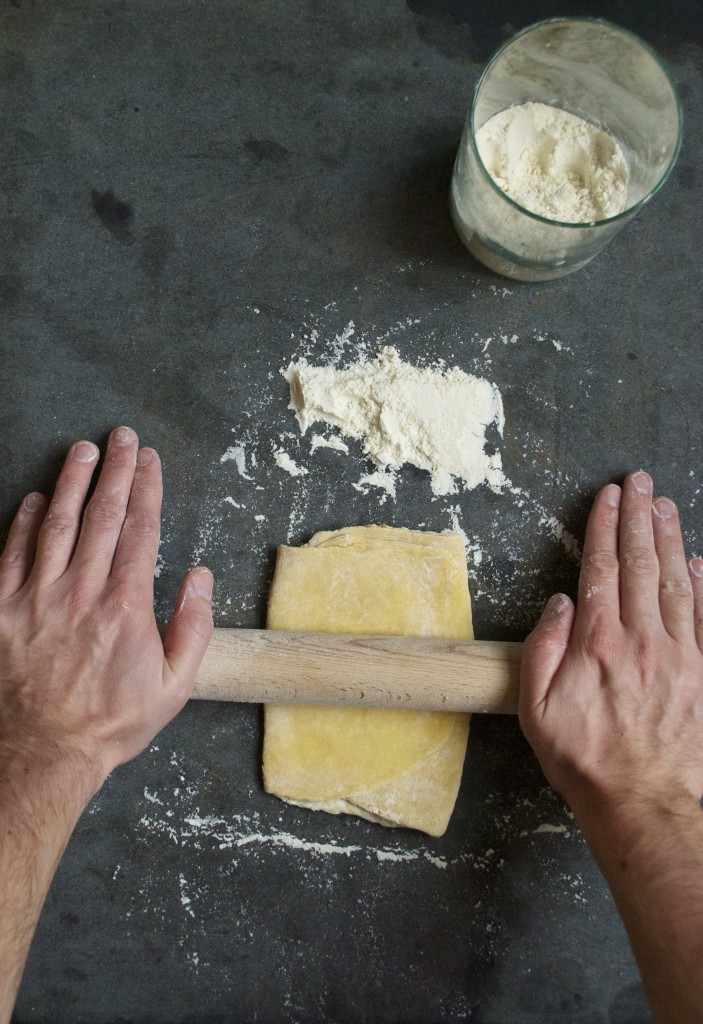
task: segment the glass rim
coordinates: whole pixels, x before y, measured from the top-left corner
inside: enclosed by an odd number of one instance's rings
[[[683,112],[680,100],[669,70],[655,50],[635,33],[606,19],[583,16],[579,17],[558,17],[543,19],[528,26],[515,33],[496,50],[483,68],[475,86],[467,120],[471,148],[483,175],[495,192],[517,211],[543,224],[563,228],[598,228],[630,218],[650,200],[663,186],[670,176],[681,149],[683,133]],[[601,26],[631,39],[650,55],[661,71],[671,91],[677,115],[677,138],[668,164],[656,185],[635,204],[610,217],[595,221],[563,221],[547,218],[530,210],[514,200],[498,186],[482,160],[475,141],[474,120],[475,109],[480,89],[488,73],[502,54],[519,39],[526,35],[549,25],[566,25],[583,23]]]

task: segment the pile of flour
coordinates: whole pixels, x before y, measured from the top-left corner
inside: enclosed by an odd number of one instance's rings
[[[583,119],[560,108],[541,103],[528,102],[505,109],[492,117],[476,132],[476,142],[481,159],[497,185],[513,200],[530,211],[548,219],[572,223],[586,223],[605,219],[620,213],[626,206],[629,171],[620,146],[611,135]]]
[[[456,493],[458,477],[468,490],[484,482],[499,491],[505,482],[499,452],[486,452],[486,431],[493,424],[502,436],[504,417],[501,395],[496,386],[484,379],[469,375],[458,368],[416,368],[402,361],[395,347],[386,346],[373,360],[361,359],[343,370],[331,366],[313,367],[303,360],[291,363],[284,374],[290,385],[291,403],[303,435],[311,424],[320,420],[336,427],[346,436],[363,439],[363,451],[380,469],[395,468],[410,463],[430,473],[434,495]]]

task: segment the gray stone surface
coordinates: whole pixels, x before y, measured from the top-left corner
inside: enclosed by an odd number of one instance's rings
[[[260,627],[275,546],[304,540],[317,529],[371,521],[443,530],[458,520],[483,560],[471,565],[478,636],[521,640],[552,590],[574,591],[578,569],[568,536],[581,537],[591,496],[600,485],[642,465],[680,505],[688,547],[700,553],[701,7],[686,1],[608,4],[608,17],[640,33],[668,61],[685,109],[686,135],[678,166],[664,190],[591,265],[572,277],[543,286],[500,280],[471,261],[452,230],[446,201],[453,157],[478,69],[511,31],[547,15],[604,13],[593,3],[362,0],[354,4],[157,0],[6,0],[0,8],[0,285],[2,526],[25,491],[51,485],[67,446],[80,435],[102,441],[112,426],[126,421],[163,455],[166,483],[164,534],[155,603],[165,619],[185,567],[200,559],[215,570],[217,625]],[[17,1024],[118,1024],[321,1021],[643,1024],[648,1018],[632,957],[608,894],[561,800],[548,789],[514,720],[475,718],[459,804],[446,837],[435,839],[290,808],[261,792],[259,708],[190,705],[137,761],[115,772],[80,822],[48,898],[17,1005]],[[351,321],[355,327],[345,358],[391,341],[409,361],[446,359],[497,383],[506,406],[503,464],[515,490],[498,495],[483,488],[432,501],[426,474],[404,468],[395,504],[351,487],[368,468],[356,443],[347,458],[299,439],[279,370],[299,354],[325,361]],[[272,447],[279,444],[311,470],[295,480],[273,467]],[[239,442],[247,453],[249,481],[222,455]]]

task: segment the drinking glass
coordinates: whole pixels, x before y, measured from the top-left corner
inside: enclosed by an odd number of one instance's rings
[[[572,18],[541,21],[516,34],[495,54],[479,78],[456,158],[451,187],[451,213],[457,231],[472,254],[485,265],[505,276],[524,281],[543,281],[571,274],[593,258],[639,211],[664,184],[674,165],[681,145],[682,117],[679,101],[667,71],[653,51],[632,33],[600,19]],[[614,137],[626,159],[629,175],[625,208],[614,217],[586,223],[571,223],[548,219],[523,208],[499,188],[481,159],[476,142],[476,132],[497,112],[528,102],[547,103],[579,116]]]

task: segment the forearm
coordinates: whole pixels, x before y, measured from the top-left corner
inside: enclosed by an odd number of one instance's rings
[[[52,879],[77,819],[97,787],[97,782],[86,766],[68,762],[48,764],[31,757],[13,758],[0,756],[0,923],[0,1024],[5,1024],[10,1019],[22,972],[40,913]]]
[[[194,568],[182,581],[171,622],[162,638],[153,615],[153,579],[159,544],[162,478],[157,452],[139,446],[135,431],[120,426],[110,434],[102,468],[89,499],[100,451],[91,442],[79,441],[70,448],[50,504],[37,492],[27,496],[14,519],[0,557],[0,1024],[8,1021],[33,932],[56,867],[79,815],[112,768],[133,758],[186,703],[212,633],[212,577],[208,569]]]
[[[599,808],[577,815],[587,841],[608,883],[628,934],[657,1024],[700,1024],[703,1001],[703,876],[701,869],[703,854],[703,812],[695,798],[685,796],[669,805],[629,806],[610,811]]]

